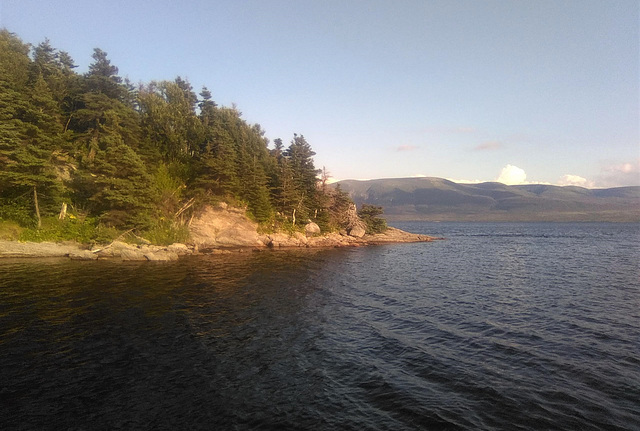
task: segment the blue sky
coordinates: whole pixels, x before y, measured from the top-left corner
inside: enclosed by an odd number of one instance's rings
[[[62,1],[0,0],[0,25],[33,45],[48,38],[54,47],[69,52],[81,71],[86,72],[94,46],[105,50],[122,75],[137,83],[186,77],[197,91],[206,84],[218,105],[236,104],[248,122],[261,124],[271,140],[280,137],[287,144],[295,133],[303,134],[316,152],[316,167],[326,166],[335,179],[428,176],[468,181],[534,182],[593,187],[640,185],[639,79],[640,49],[640,6],[636,0],[519,1],[335,0],[86,1]]]

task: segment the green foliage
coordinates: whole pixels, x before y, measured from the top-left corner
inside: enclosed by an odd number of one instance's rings
[[[117,229],[108,227],[100,223],[94,218],[87,218],[83,220],[71,216],[62,220],[52,217],[44,218],[41,229],[31,228],[25,229],[20,233],[19,240],[24,241],[41,242],[45,241],[56,242],[70,240],[88,244],[93,243],[108,243],[114,240],[120,233]]]
[[[154,223],[151,227],[142,233],[142,236],[154,244],[161,245],[169,245],[175,243],[186,243],[189,239],[189,231],[187,226],[178,224],[172,221],[162,218],[154,222]]]
[[[0,219],[0,240],[19,240],[20,234],[24,228],[17,223],[12,221],[4,220]]]
[[[31,227],[35,228],[38,223],[34,214],[30,198],[25,195],[14,199],[0,199],[0,220],[7,221],[11,221],[16,223],[22,227]]]
[[[0,30],[0,221],[12,221],[26,228],[21,237],[37,240],[77,239],[84,242],[107,238],[119,231],[134,229],[158,243],[185,241],[187,230],[182,223],[200,206],[215,201],[240,202],[246,205],[249,215],[263,226],[295,231],[312,218],[325,231],[340,228],[344,196],[319,187],[312,148],[303,135],[295,134],[286,150],[281,139],[276,139],[272,151],[261,125],[247,123],[235,107],[220,107],[214,102],[210,91],[204,86],[199,99],[189,82],[179,77],[172,81],[155,81],[135,87],[121,78],[105,52],[96,47],[87,74],[78,74],[68,53],[56,49],[46,40],[33,48],[5,30]],[[84,222],[68,219],[60,222],[54,219],[62,202],[84,210],[88,216]],[[46,221],[41,229],[35,229],[40,215]]]
[[[358,215],[363,221],[366,225],[366,233],[373,234],[382,233],[388,229],[387,224],[385,219],[378,217],[379,215],[383,214],[383,207],[378,206],[363,204],[360,210],[358,211]]]

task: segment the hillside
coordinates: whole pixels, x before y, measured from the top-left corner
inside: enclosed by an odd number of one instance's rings
[[[640,221],[640,187],[636,186],[605,189],[588,189],[574,186],[530,185],[508,186],[500,183],[460,184],[440,178],[419,178],[378,179],[369,181],[347,180],[339,182],[340,188],[349,194],[358,206],[364,203],[384,207],[386,218],[391,221],[423,220],[428,221],[598,221],[635,222]]]

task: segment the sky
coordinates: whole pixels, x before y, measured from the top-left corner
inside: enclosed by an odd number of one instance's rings
[[[429,176],[464,182],[499,181],[508,184],[540,183],[583,186],[592,188],[640,185],[640,3],[635,0],[441,0],[316,0],[70,1],[0,0],[0,25],[34,46],[48,38],[53,47],[69,52],[82,74],[87,71],[94,47],[104,50],[121,75],[135,83],[186,78],[197,92],[206,85],[218,105],[238,107],[247,122],[260,124],[270,140],[281,137],[286,146],[295,133],[304,135],[314,150],[316,168],[325,167],[335,180]]]

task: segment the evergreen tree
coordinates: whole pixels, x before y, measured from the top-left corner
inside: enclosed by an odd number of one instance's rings
[[[196,197],[203,204],[211,198],[238,200],[246,203],[250,213],[260,222],[271,221],[276,210],[291,222],[301,224],[311,217],[328,229],[339,224],[334,217],[342,196],[318,185],[313,159],[315,154],[303,136],[296,134],[286,150],[281,139],[276,139],[272,151],[261,125],[247,123],[236,108],[218,107],[207,88],[203,86],[199,101],[188,81],[178,77],[173,81],[152,82],[135,87],[127,80],[123,81],[105,52],[98,48],[94,50],[88,73],[81,75],[74,72],[76,66],[67,52],[56,50],[47,39],[32,49],[7,30],[0,30],[0,217],[14,219],[23,223],[32,223],[44,215],[57,213],[62,197],[71,198],[73,205],[115,227],[140,227],[149,224],[149,218],[159,213],[170,214],[185,203],[179,199]]]
[[[111,225],[118,226],[130,226],[143,227],[149,224],[153,211],[153,205],[158,196],[151,176],[146,169],[142,160],[130,147],[121,142],[107,142],[105,151],[101,150],[96,154],[91,171],[95,177],[93,186],[94,192],[89,199],[95,212],[102,214],[102,220]],[[104,139],[113,140],[118,138],[109,137]]]
[[[56,176],[52,160],[52,153],[59,137],[58,124],[55,117],[55,108],[46,84],[41,76],[31,88],[27,83],[28,72],[31,66],[28,56],[28,47],[7,31],[0,31],[0,88],[0,197],[8,207],[13,207],[15,214],[32,214],[39,224],[41,208],[45,213],[53,210],[58,201],[62,187]],[[33,205],[33,213],[27,209],[26,205]],[[28,195],[32,195],[32,202],[24,197]],[[16,220],[25,223],[29,220]]]
[[[290,179],[284,178],[283,181],[290,180],[286,192],[288,196],[285,199],[290,206],[292,205],[298,214],[299,218],[308,218],[313,216],[318,208],[317,195],[317,180],[316,175],[320,172],[314,167],[313,157],[315,154],[306,140],[303,135],[294,134],[294,138],[291,142],[289,147],[285,150],[284,155],[287,161],[287,168],[289,169]]]
[[[110,63],[112,62],[107,58],[107,53],[99,48],[94,48],[94,52],[91,57],[95,60],[89,66],[89,70],[86,76],[86,83],[89,91],[101,93],[110,98],[120,100],[124,94],[123,87],[121,86],[122,80],[118,75],[118,68]]]

